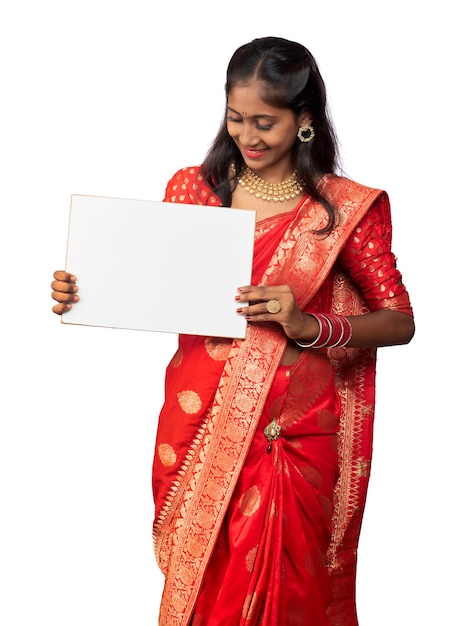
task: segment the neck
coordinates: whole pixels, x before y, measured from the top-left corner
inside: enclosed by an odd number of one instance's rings
[[[278,169],[274,169],[269,172],[265,171],[262,176],[259,171],[255,171],[254,169],[244,165],[243,172],[244,175],[247,171],[252,173],[252,174],[270,184],[280,184],[284,183],[290,179],[295,173],[295,169],[291,167],[291,165],[284,168]]]

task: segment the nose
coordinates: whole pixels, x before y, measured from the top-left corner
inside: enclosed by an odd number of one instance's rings
[[[259,143],[260,139],[255,132],[257,132],[254,123],[250,120],[245,120],[241,126],[239,139],[241,144],[247,146],[255,146]]]

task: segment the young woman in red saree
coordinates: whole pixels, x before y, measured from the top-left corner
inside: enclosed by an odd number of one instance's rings
[[[257,219],[252,286],[240,286],[236,295],[237,311],[249,321],[245,340],[180,335],[178,349],[166,371],[166,400],[160,415],[153,468],[155,508],[154,541],[157,560],[166,577],[159,622],[161,626],[357,626],[355,599],[356,553],[369,475],[375,394],[375,348],[409,342],[415,332],[411,306],[391,249],[391,222],[387,193],[367,187],[336,175],[336,143],[326,110],[325,88],[314,59],[302,45],[270,36],[239,47],[228,64],[226,114],[218,134],[202,166],[181,169],[168,184],[164,201],[227,206],[256,211]],[[57,271],[52,286],[56,313],[63,314],[78,300],[75,276]]]

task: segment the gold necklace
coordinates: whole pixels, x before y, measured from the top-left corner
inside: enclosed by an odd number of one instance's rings
[[[282,202],[293,198],[300,194],[304,187],[299,179],[295,169],[289,179],[280,183],[270,183],[266,181],[253,172],[247,165],[242,173],[237,176],[238,183],[248,192],[256,196],[256,198],[260,198],[267,201]]]

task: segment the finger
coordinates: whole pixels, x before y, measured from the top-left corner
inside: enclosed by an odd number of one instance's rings
[[[69,304],[78,302],[80,298],[77,294],[73,293],[67,293],[60,291],[52,291],[51,297],[56,301],[60,303],[69,303]]]
[[[268,288],[263,286],[245,286],[237,289],[239,293],[236,298],[237,301],[248,302],[264,302],[268,297]]]
[[[54,272],[53,277],[58,281],[63,281],[68,283],[71,282],[76,282],[77,279],[74,275],[63,270],[59,270]]]
[[[58,304],[53,307],[52,310],[55,314],[60,315],[67,312],[72,309],[72,305],[70,304]]]
[[[267,309],[267,300],[266,302],[254,303],[247,306],[237,308],[237,313],[243,315],[248,318],[252,317],[256,321],[279,321],[279,313],[270,313]]]
[[[67,282],[61,281],[52,281],[51,286],[51,287],[53,291],[57,291],[65,293],[77,293],[79,289],[77,285],[74,283]]]
[[[264,286],[260,286],[247,286],[239,287],[238,290],[239,294],[236,299],[240,301],[252,301],[256,302],[261,301],[268,301],[273,299],[280,300],[289,296],[294,296],[291,287],[287,285]]]

